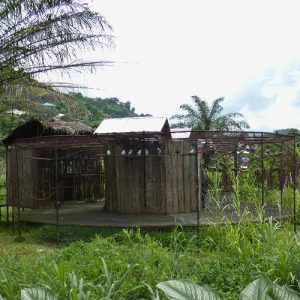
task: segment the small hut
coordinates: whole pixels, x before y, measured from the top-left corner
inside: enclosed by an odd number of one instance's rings
[[[132,118],[112,119],[104,120],[94,133],[101,136],[110,136],[114,138],[106,145],[105,170],[105,206],[108,211],[127,213],[149,213],[158,214],[196,212],[197,194],[197,171],[196,158],[190,139],[173,140],[167,118],[143,117]]]
[[[8,205],[18,206],[26,208],[37,208],[52,205],[59,199],[59,202],[64,202],[78,200],[93,200],[103,198],[103,183],[101,187],[102,164],[98,156],[98,150],[92,147],[86,151],[86,145],[93,139],[92,128],[80,122],[66,122],[57,120],[49,121],[30,120],[26,123],[16,128],[7,138],[2,141],[7,149],[7,166],[8,200]]]

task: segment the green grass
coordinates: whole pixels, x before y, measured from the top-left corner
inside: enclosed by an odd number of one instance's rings
[[[294,289],[299,290],[300,262],[299,240],[293,236],[290,224],[282,225],[278,223],[254,224],[242,222],[236,225],[218,225],[200,228],[200,240],[195,235],[196,231],[180,229],[144,232],[137,230],[118,230],[66,227],[61,228],[60,244],[56,244],[56,232],[54,226],[24,226],[22,233],[25,239],[22,243],[16,241],[16,236],[11,234],[11,228],[0,230],[0,294],[9,299],[19,299],[21,289],[29,286],[42,287],[47,286],[63,299],[76,299],[73,294],[80,295],[82,299],[151,299],[147,284],[155,290],[155,285],[159,282],[171,279],[188,279],[200,285],[206,285],[216,289],[227,299],[237,299],[240,292],[248,283],[261,276],[267,276],[281,284],[291,285]]]
[[[237,224],[223,224],[201,227],[199,237],[196,229],[152,230],[129,230],[74,227],[60,227],[60,243],[57,242],[56,226],[35,226],[27,224],[22,225],[22,240],[13,235],[11,226],[0,228],[0,294],[7,299],[20,299],[20,290],[29,287],[45,287],[51,290],[62,299],[150,299],[149,286],[154,290],[157,283],[172,279],[188,279],[201,286],[208,286],[215,289],[227,299],[238,299],[240,292],[253,280],[265,276],[281,285],[288,285],[299,292],[300,288],[300,235],[294,235],[292,226],[288,223],[263,222],[263,213],[260,222],[250,223],[246,213],[241,213],[241,221]],[[253,191],[250,185],[246,187],[237,181],[233,185],[235,209],[239,213],[244,193],[249,196]],[[210,197],[216,201],[220,198],[219,178],[211,177],[213,188],[210,192]],[[266,195],[266,200],[276,202],[279,198],[278,191],[269,191]],[[288,202],[292,203],[293,194],[291,188],[287,188],[284,195]],[[221,208],[219,214],[221,219],[222,215]]]

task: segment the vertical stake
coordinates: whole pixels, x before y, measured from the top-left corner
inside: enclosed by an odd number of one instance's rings
[[[238,147],[237,143],[234,147],[234,173],[235,179],[237,179],[238,173],[238,156],[237,149],[238,151]]]
[[[264,147],[263,132],[261,135],[261,166],[262,175],[261,182],[261,197],[262,195],[261,201],[261,205],[263,209],[265,203],[264,186],[265,169],[264,168]]]
[[[280,156],[280,204],[282,210],[283,200],[283,187],[284,183],[283,176],[283,142],[281,142],[280,153],[281,153]]]
[[[14,235],[15,231],[15,208],[16,207],[12,206],[12,232]]]
[[[202,184],[201,167],[201,162],[202,152],[198,150],[198,146],[197,146],[196,150],[196,154],[197,172],[197,225],[198,241],[199,247],[200,245],[200,211],[201,207],[202,189]]]
[[[145,154],[143,159],[144,169],[144,207],[146,211],[146,209],[148,204],[147,201],[147,181],[146,166],[146,156]]]
[[[8,174],[8,146],[5,147],[6,151],[6,225],[8,225],[9,221],[9,214],[8,201],[10,188]]]
[[[297,231],[297,227],[296,212],[296,139],[294,136],[293,145],[293,218],[294,232],[296,235]]]
[[[56,228],[57,242],[59,243],[60,238],[59,225],[59,199],[58,182],[58,161],[57,144],[57,137],[55,137],[55,199],[56,217]]]
[[[19,167],[18,160],[19,162],[18,150],[18,146],[16,146],[16,155],[17,159],[16,161],[17,177],[17,207],[18,223],[18,236],[20,239],[21,235],[21,231],[20,214],[20,194],[19,177],[19,173],[18,171]]]

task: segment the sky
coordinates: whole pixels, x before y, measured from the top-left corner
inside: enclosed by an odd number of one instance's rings
[[[281,1],[255,0],[146,0],[89,0],[94,9],[100,12],[114,28],[115,46],[112,50],[97,49],[95,53],[86,54],[87,59],[106,59],[115,61],[114,66],[97,69],[96,73],[78,72],[72,75],[71,82],[91,87],[82,91],[86,96],[101,97],[117,97],[122,101],[130,101],[138,113],[149,113],[155,116],[164,116],[169,117],[176,113],[180,113],[180,104],[187,103],[191,104],[191,95],[197,95],[210,103],[218,97],[226,97],[223,104],[225,112],[242,112],[253,130],[271,131],[281,128],[300,128],[300,40],[299,36],[300,20],[299,16],[300,2],[288,0]]]

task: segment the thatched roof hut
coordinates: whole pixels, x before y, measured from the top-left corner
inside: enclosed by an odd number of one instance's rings
[[[36,208],[54,203],[56,193],[65,200],[100,199],[101,195],[100,181],[101,165],[97,156],[99,149],[95,150],[95,139],[92,128],[80,122],[67,122],[59,120],[43,121],[33,119],[18,127],[5,139],[1,142],[7,147],[7,160],[8,202],[10,205],[31,208]],[[86,149],[87,143],[93,143],[93,149]]]
[[[32,119],[27,122],[19,126],[14,130],[13,130],[9,136],[2,140],[3,145],[10,145],[15,139],[24,138],[28,138],[45,136],[54,135],[89,135],[93,133],[93,129],[89,126],[88,126],[81,122],[69,122],[53,119],[55,120],[49,120],[45,121],[34,119]]]

